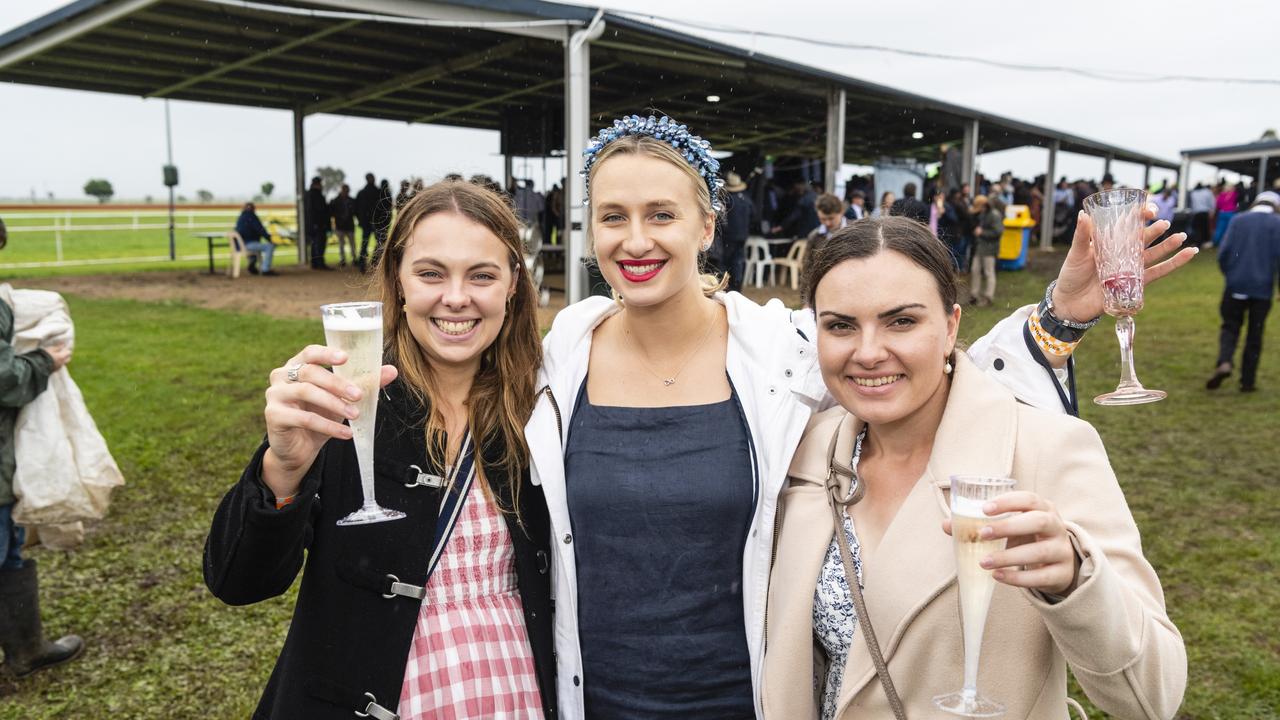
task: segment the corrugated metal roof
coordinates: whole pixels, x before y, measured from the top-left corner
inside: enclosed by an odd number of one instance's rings
[[[562,111],[563,49],[558,41],[505,34],[495,29],[420,27],[370,20],[286,15],[201,0],[132,0],[137,7],[105,22],[92,20],[128,6],[130,0],[79,0],[0,36],[0,81],[116,93],[453,125],[497,130],[522,113],[559,115]],[[747,50],[606,11],[606,33],[592,45],[592,111],[595,122],[652,108],[681,119],[721,148],[821,157],[825,143],[826,90],[833,85],[847,89],[846,161],[867,163],[884,154],[934,159],[938,143],[961,140],[965,123],[976,118],[982,125],[981,148],[987,152],[1060,140],[1062,150],[1171,169],[1177,164],[1145,154]],[[536,0],[441,0],[433,3],[389,0],[385,5],[413,15],[440,6],[538,20],[587,23],[597,9]],[[275,6],[333,11],[337,0],[267,0]],[[62,42],[41,47],[60,32],[68,35]],[[4,60],[35,48],[35,52],[17,62]],[[705,101],[711,94],[722,96],[719,104]]]

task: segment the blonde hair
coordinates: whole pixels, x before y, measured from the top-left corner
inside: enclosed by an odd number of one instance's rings
[[[518,515],[520,478],[528,462],[529,452],[523,429],[534,407],[536,372],[542,361],[541,342],[537,326],[537,291],[525,268],[519,221],[510,205],[496,192],[464,182],[442,181],[414,194],[397,213],[384,250],[373,273],[372,290],[392,312],[384,313],[384,348],[390,362],[396,365],[404,382],[416,398],[431,408],[425,429],[428,460],[444,468],[444,422],[436,398],[439,392],[431,365],[411,331],[403,312],[404,294],[399,281],[400,266],[413,231],[422,220],[437,213],[456,213],[484,227],[500,239],[508,252],[514,288],[501,329],[495,341],[484,351],[466,403],[468,425],[479,462],[503,468],[509,485],[510,509]],[[501,456],[492,452],[493,441],[501,442]]]
[[[711,215],[716,223],[719,219],[713,207],[711,190],[706,181],[681,153],[665,142],[646,135],[627,135],[611,142],[598,152],[587,180],[589,189],[600,167],[610,158],[619,155],[641,155],[665,161],[677,167],[688,176],[693,186],[697,205],[704,215]],[[713,273],[703,272],[700,277],[701,291],[708,297],[725,288],[729,282],[727,273],[718,277]],[[588,217],[586,225],[586,234],[588,245],[588,257],[595,261],[594,241],[592,231],[593,217],[588,206]],[[620,299],[615,290],[614,299]],[[588,197],[595,195],[588,191]]]

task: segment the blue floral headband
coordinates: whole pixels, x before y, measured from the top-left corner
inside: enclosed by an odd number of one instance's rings
[[[584,205],[589,203],[589,175],[600,151],[610,143],[631,134],[648,136],[668,144],[684,157],[705,181],[709,189],[712,209],[718,213],[723,209],[719,196],[724,183],[718,176],[720,164],[710,153],[712,144],[696,135],[691,134],[685,125],[676,122],[665,116],[660,119],[650,116],[646,118],[634,115],[615,120],[612,125],[602,129],[583,152],[584,166],[580,173],[586,187],[584,191]]]

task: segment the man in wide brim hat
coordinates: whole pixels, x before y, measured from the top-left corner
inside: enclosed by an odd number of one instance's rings
[[[733,193],[745,191],[748,186],[737,173],[731,171],[726,173],[724,190]]]

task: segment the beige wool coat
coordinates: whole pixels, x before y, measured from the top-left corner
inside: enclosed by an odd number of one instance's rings
[[[1052,502],[1065,521],[1082,562],[1078,587],[1063,601],[1052,604],[1037,593],[997,583],[982,645],[979,691],[1009,708],[1005,718],[1066,719],[1066,669],[1068,664],[1092,702],[1117,718],[1173,718],[1181,702],[1186,682],[1186,656],[1181,635],[1167,616],[1158,575],[1144,557],[1138,531],[1097,433],[1085,421],[1020,405],[1011,394],[986,376],[960,353],[930,461],[873,552],[863,563],[864,595],[872,624],[909,719],[946,717],[931,704],[932,696],[958,690],[962,684],[963,650],[952,539],[940,529],[949,504],[949,478],[953,473],[1014,477],[1017,489],[1034,491]],[[780,522],[768,601],[762,702],[767,720],[805,720],[819,716],[814,677],[822,678],[822,654],[811,630],[815,586],[834,527],[825,490],[830,439],[847,412],[838,407],[814,416],[793,461],[781,500]],[[859,627],[847,658],[836,717],[844,720],[893,718]],[[845,463],[861,423],[851,417],[840,440]]]

